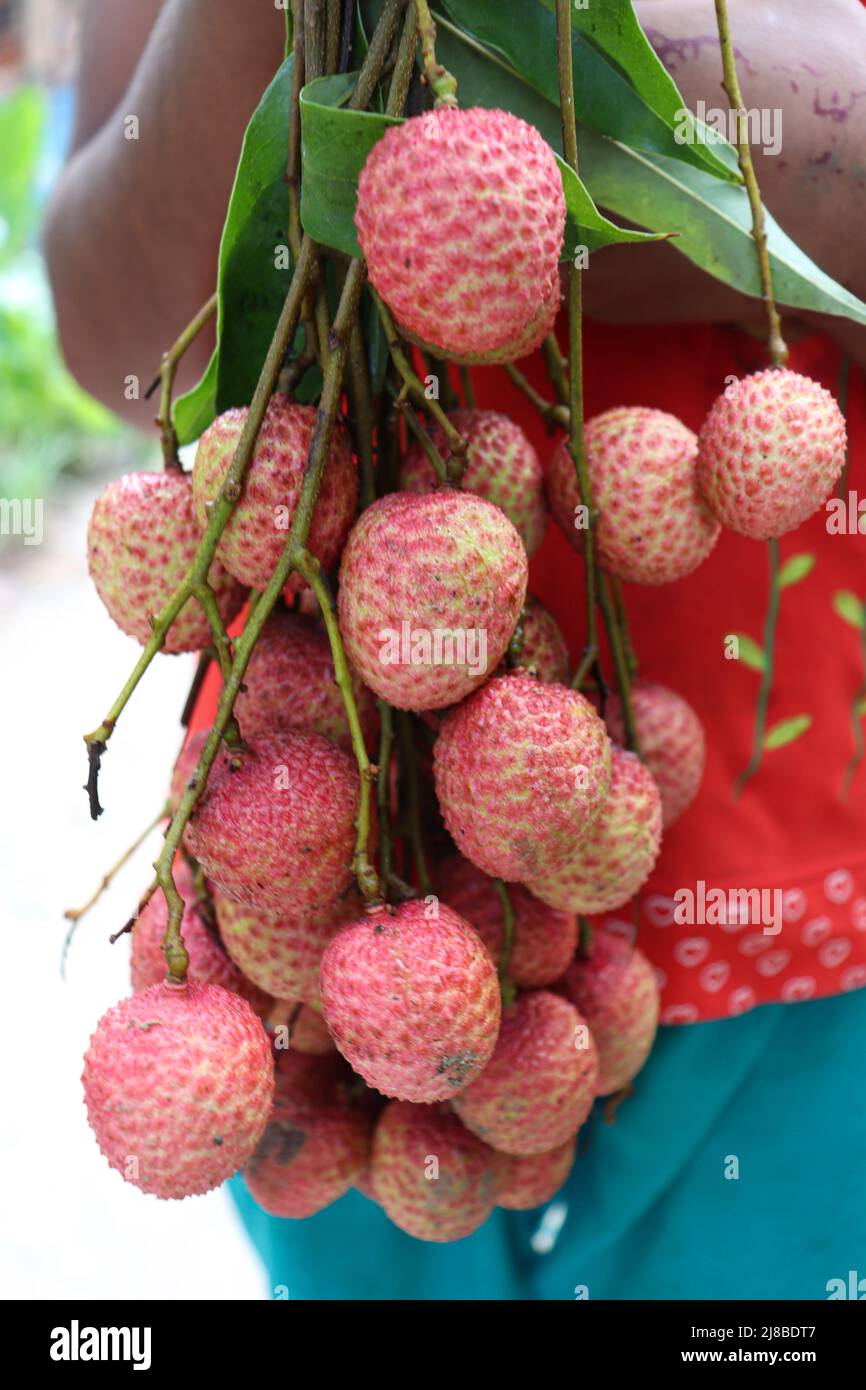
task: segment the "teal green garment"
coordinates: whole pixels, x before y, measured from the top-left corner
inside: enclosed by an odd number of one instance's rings
[[[275,1220],[256,1207],[239,1178],[231,1186],[243,1219],[265,1263],[272,1296],[294,1299],[625,1299],[826,1299],[828,1281],[866,1272],[866,1108],[863,1102],[866,1049],[866,991],[811,1003],[762,1007],[737,1019],[662,1030],[649,1062],[612,1126],[605,1123],[599,1105],[582,1132],[581,1152],[570,1179],[552,1205],[528,1213],[497,1212],[470,1238],[443,1246],[416,1241],[394,1228],[376,1205],[354,1191],[308,1221]],[[537,1251],[544,1213],[549,1245],[558,1218],[565,1217],[548,1253]]]

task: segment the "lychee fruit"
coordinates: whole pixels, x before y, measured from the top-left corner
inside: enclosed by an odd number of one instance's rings
[[[218,928],[222,942],[231,959],[247,978],[274,998],[313,1001],[318,999],[318,973],[324,949],[341,926],[356,919],[360,910],[359,896],[351,889],[342,899],[317,910],[306,910],[296,914],[282,914],[235,902],[224,894],[216,893],[214,898]]]
[[[495,411],[459,408],[449,415],[452,424],[468,441],[463,487],[500,507],[510,519],[518,532],[530,557],[538,550],[544,537],[548,516],[543,483],[543,471],[535,449],[519,425],[508,417]],[[420,443],[413,443],[404,457],[399,474],[399,485],[405,491],[421,493],[439,489],[437,475]],[[449,451],[445,435],[438,425],[430,431],[442,458],[447,458]]]
[[[540,681],[567,684],[570,670],[569,651],[564,637],[557,621],[545,606],[535,597],[528,595],[524,606],[522,643],[517,664],[522,668],[534,672]]]
[[[145,646],[153,634],[151,619],[157,617],[186,575],[194,560],[202,535],[194,510],[191,476],[176,470],[161,472],[142,472],[125,475],[110,482],[97,499],[90,518],[87,540],[89,571],[98,593],[114,621],[124,632]],[[198,651],[211,642],[211,627],[198,599],[189,598],[169,628],[162,650],[168,653]],[[212,563],[208,577],[224,622],[229,624],[242,608],[246,591],[217,560]]]
[[[282,555],[295,514],[316,418],[316,407],[299,404],[278,392],[271,398],[240,495],[218,545],[217,555],[229,572],[255,590],[265,588]],[[356,511],[358,489],[357,472],[345,429],[338,424],[333,434],[307,544],[327,572],[336,564]],[[200,525],[206,524],[209,505],[219,496],[245,423],[247,407],[233,408],[220,415],[200,437],[193,468],[193,494]],[[306,583],[295,573],[286,584],[286,594],[292,594]]]
[[[553,983],[565,972],[576,951],[578,933],[576,916],[552,909],[535,898],[521,884],[511,884],[508,891],[514,915],[513,943],[507,973],[514,984],[522,988],[533,988]],[[502,906],[491,879],[468,860],[456,856],[439,867],[436,878],[437,888],[450,907],[474,927],[487,947],[495,964],[499,963],[503,940]]]
[[[556,871],[569,861],[575,845],[588,835],[606,799],[610,784],[610,743],[603,723],[590,703],[577,692],[555,683],[544,684],[526,673],[518,671],[494,678],[446,716],[434,750],[436,791],[447,829],[462,853],[485,872],[509,880],[528,881]]]
[[[288,732],[259,736],[247,751],[221,750],[213,766],[206,789],[196,805],[186,831],[187,846],[216,887],[237,902],[290,914],[315,912],[330,903],[349,886],[359,799],[358,770],[350,757],[319,734]]]
[[[381,498],[362,513],[350,535],[342,557],[338,603],[340,627],[348,657],[366,685],[397,708],[420,710],[439,709],[460,700],[482,683],[504,655],[526,596],[527,554],[513,525],[497,506],[470,493],[449,489],[430,494],[394,493]]]
[[[706,754],[706,741],[703,725],[694,710],[683,697],[663,686],[649,681],[638,680],[632,687],[632,704],[636,731],[642,759],[653,775],[662,800],[663,825],[666,829],[685,811],[696,795],[702,779]],[[605,721],[611,737],[619,744],[625,744],[626,738],[621,699],[614,693],[609,697],[605,710]]]
[[[827,500],[845,464],[847,431],[844,417],[834,397],[818,383],[793,371],[769,369],[733,382],[717,398],[703,424],[699,438],[697,476],[701,491],[715,517],[732,531],[759,540],[776,538],[798,527]]]
[[[543,902],[562,911],[584,914],[592,914],[615,910],[630,900],[651,873],[660,849],[662,832],[662,808],[660,794],[650,771],[635,754],[614,745],[612,756],[612,777],[609,796],[590,834],[574,848],[566,862],[557,869],[528,880],[529,890]]]
[[[498,1179],[497,1206],[511,1210],[529,1210],[549,1202],[567,1180],[574,1163],[577,1137],[573,1136],[549,1152],[524,1156],[497,1154],[497,1173]]]
[[[643,953],[620,935],[602,927],[594,927],[589,958],[576,959],[562,981],[567,995],[587,1020],[598,1050],[599,1068],[596,1090],[599,1095],[612,1094],[626,1086],[642,1068],[651,1049],[657,1029],[659,1013],[659,990],[653,966]]]
[[[247,1001],[215,984],[168,985],[162,982],[122,1000],[101,1018],[84,1059],[83,1083],[89,1122],[108,1163],[142,1191],[164,1198],[178,1198],[203,1193],[218,1185],[246,1163],[264,1131],[273,1098],[274,1074],[270,1045],[263,1026]]]
[[[337,1060],[303,1056],[288,1050],[278,1054],[273,1108],[263,1134],[243,1173],[248,1189],[258,1204],[273,1216],[298,1219],[308,1217],[339,1199],[353,1184],[369,1162],[373,1117],[365,1107],[351,1103],[346,1094],[342,1064]]]
[[[663,411],[641,407],[618,407],[589,420],[585,429],[586,456],[594,503],[599,513],[595,535],[599,562],[607,571],[625,580],[652,586],[675,581],[691,573],[710,554],[721,528],[699,492],[696,472],[697,438],[683,423]],[[548,498],[555,518],[573,547],[582,550],[585,519],[574,464],[564,439],[555,447],[547,473]]]
[[[324,1019],[340,1052],[366,1081],[384,1095],[420,1104],[451,1098],[481,1072],[494,1050],[500,1019],[500,998],[497,974],[489,954],[477,933],[457,914],[440,902],[434,911],[423,901],[411,900],[396,908],[380,907],[339,932],[326,949],[319,974]]]
[[[595,1098],[599,1056],[586,1021],[566,999],[544,990],[520,994],[503,1012],[501,1030],[494,1054],[479,1077],[452,1099],[454,1107],[464,1124],[493,1148],[512,1155],[542,1154],[568,1141],[587,1117]]]
[[[372,1192],[393,1223],[408,1234],[425,1241],[442,1242],[455,1241],[471,1234],[487,1220],[496,1202],[496,1159],[488,1146],[467,1130],[446,1104],[414,1105],[394,1100],[383,1109],[374,1132],[371,1171]]]
[[[189,870],[181,860],[174,868],[175,884],[184,902],[181,931],[189,959],[187,979],[192,983],[217,984],[246,998],[259,1016],[263,1015],[271,1004],[268,995],[243,975],[223,949],[215,928],[209,924],[204,906],[196,901],[196,893]],[[168,910],[164,894],[158,890],[150,899],[140,914],[132,931],[130,965],[131,984],[134,991],[141,991],[166,979],[167,967],[162,945],[168,922]]]
[[[360,175],[355,223],[371,283],[392,309],[402,333],[446,356],[467,362],[504,362],[532,352],[552,329],[560,298],[558,267],[565,226],[565,205],[561,178],[554,153],[535,127],[503,110],[439,108],[388,129],[369,154]]]
[[[294,730],[319,733],[347,751],[351,751],[351,737],[341,692],[336,683],[329,642],[323,628],[309,617],[278,609],[270,615],[253,650],[235,706],[235,712],[245,739],[277,730]],[[367,748],[372,746],[378,722],[374,696],[353,673],[352,688]]]

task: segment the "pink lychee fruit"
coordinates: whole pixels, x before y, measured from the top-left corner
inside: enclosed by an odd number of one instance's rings
[[[341,692],[336,682],[328,638],[320,625],[305,615],[277,610],[269,617],[257,642],[244,675],[243,687],[236,700],[235,710],[244,738],[279,730],[297,730],[322,734],[347,752],[351,751],[351,735]],[[373,746],[378,724],[378,716],[374,696],[352,672],[352,686],[363,735],[369,749]]]
[[[659,1013],[659,991],[654,969],[645,955],[627,939],[603,927],[594,927],[590,957],[576,959],[564,978],[564,987],[568,996],[588,1021],[599,1054],[599,1069],[596,1090],[599,1095],[611,1094],[626,1086],[642,1068],[651,1049],[657,1029]]]
[[[83,1083],[89,1123],[110,1166],[143,1191],[166,1199],[200,1194],[217,1186],[247,1162],[264,1130],[273,1098],[274,1072],[270,1046],[264,1027],[244,998],[215,984],[172,985],[161,983],[121,1000],[101,1018],[84,1059]]]
[[[489,1218],[496,1199],[496,1159],[488,1146],[467,1130],[446,1104],[415,1105],[393,1100],[383,1110],[374,1131],[371,1171],[372,1191],[392,1222],[408,1234],[422,1240],[438,1242],[456,1241],[471,1234]]]
[[[245,584],[257,589],[265,588],[284,550],[297,505],[316,418],[316,407],[299,404],[279,393],[272,396],[240,494],[216,551],[228,571]],[[308,538],[308,547],[327,572],[335,566],[355,515],[358,489],[357,471],[345,430],[338,424],[333,435]],[[193,470],[193,494],[200,525],[205,526],[209,506],[220,494],[248,413],[246,407],[229,409],[212,423],[199,440]],[[305,582],[295,573],[286,584],[286,594],[295,593]]]
[[[701,429],[698,452],[698,484],[712,512],[730,530],[757,540],[776,538],[798,527],[827,500],[846,462],[846,421],[834,397],[820,384],[793,371],[769,369],[733,382],[717,397]]]
[[[448,415],[453,425],[468,441],[463,487],[500,507],[508,516],[517,530],[530,557],[538,550],[544,537],[548,516],[543,483],[543,471],[534,447],[518,424],[499,412],[474,409],[457,409]],[[421,444],[416,442],[411,445],[400,466],[399,485],[405,491],[421,493],[437,490],[439,486],[437,475]],[[448,458],[449,451],[445,435],[438,425],[430,431],[442,458]]]
[[[186,832],[188,847],[215,886],[234,901],[288,914],[315,913],[337,897],[349,886],[359,799],[358,773],[353,760],[321,735],[289,732],[258,736],[247,751],[220,750],[205,790],[195,807]]]
[[[620,579],[654,586],[680,579],[692,572],[710,554],[721,528],[699,492],[696,471],[697,438],[683,423],[663,411],[641,407],[612,408],[588,422],[585,431],[586,456],[594,504],[599,513],[596,531],[597,553],[602,566]],[[548,496],[553,514],[570,543],[580,551],[586,523],[574,463],[564,441],[559,441],[551,458],[547,475]]]
[[[568,1141],[587,1118],[596,1093],[598,1054],[585,1020],[567,999],[547,991],[525,992],[504,1010],[499,1038],[493,1056],[479,1077],[453,1099],[453,1105],[464,1124],[493,1148],[511,1155],[542,1154]]]
[[[420,710],[441,708],[459,701],[483,682],[505,653],[526,595],[527,555],[514,526],[497,506],[470,493],[450,489],[428,494],[394,493],[381,498],[362,513],[350,535],[342,558],[338,604],[340,627],[348,656],[365,684],[397,708]]]
[[[660,849],[662,832],[662,808],[660,794],[652,774],[636,755],[614,745],[612,756],[612,777],[609,796],[590,834],[574,848],[566,863],[557,869],[528,880],[527,886],[541,901],[562,911],[584,914],[592,914],[615,910],[630,900],[651,873]]]
[[[521,668],[532,671],[543,682],[555,682],[566,684],[569,678],[570,664],[567,644],[557,621],[545,606],[535,597],[528,595],[524,606],[523,619],[523,635],[518,664]]]
[[[191,476],[174,469],[162,473],[142,472],[125,475],[110,482],[97,499],[91,515],[87,538],[89,571],[98,592],[113,620],[124,632],[145,646],[153,634],[151,620],[159,615],[191,567],[201,539],[201,529],[194,512]],[[162,650],[168,653],[198,651],[211,642],[211,627],[198,599],[189,598],[170,627]],[[215,559],[208,574],[223,621],[229,624],[243,606],[245,595],[242,585]]]
[[[360,910],[359,896],[351,888],[342,898],[319,909],[289,914],[270,911],[238,903],[221,893],[214,894],[217,924],[222,942],[232,961],[246,977],[274,998],[317,1001],[319,968],[325,948],[341,926],[356,919]]]
[[[496,969],[477,932],[448,907],[413,899],[396,908],[380,907],[340,931],[325,950],[319,975],[324,1018],[338,1049],[365,1081],[384,1095],[418,1103],[449,1099],[481,1072],[493,1052],[500,1022],[500,998]]]
[[[444,721],[434,751],[436,791],[447,829],[462,853],[485,872],[509,880],[527,881],[556,871],[568,862],[576,844],[589,834],[606,799],[610,784],[610,743],[602,721],[588,701],[577,692],[555,683],[544,684],[526,673],[517,671],[496,677],[452,711]]]
[[[336,1058],[305,1057],[290,1050],[278,1053],[273,1109],[263,1134],[244,1170],[246,1184],[257,1203],[273,1216],[298,1219],[308,1217],[337,1200],[348,1190],[369,1162],[373,1120],[367,1108],[350,1102],[346,1094],[342,1065]]]
[[[551,330],[559,304],[558,263],[564,235],[565,207],[561,177],[553,151],[534,126],[503,110],[439,108],[390,128],[369,154],[360,175],[355,223],[372,284],[391,307],[403,333],[460,361],[504,362],[533,351]]]
[[[642,759],[654,777],[662,800],[663,825],[666,829],[685,811],[696,795],[702,779],[706,754],[706,741],[703,725],[694,710],[683,697],[661,685],[640,679],[632,687],[632,702],[636,731]],[[605,721],[611,737],[621,745],[626,741],[621,699],[615,692],[610,696],[605,709]]]
[[[572,1137],[548,1152],[523,1156],[497,1154],[497,1173],[498,1177],[497,1206],[511,1210],[529,1210],[549,1202],[567,1180],[575,1160],[576,1136]]]
[[[535,988],[553,983],[565,972],[577,949],[577,922],[574,915],[555,911],[535,898],[521,884],[512,884],[508,890],[514,915],[513,943],[506,974],[520,988]],[[503,923],[502,906],[492,880],[468,860],[456,856],[439,867],[436,877],[437,888],[450,907],[475,928],[498,966],[503,943]]]

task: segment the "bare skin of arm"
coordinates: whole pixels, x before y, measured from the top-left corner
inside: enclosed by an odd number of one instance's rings
[[[89,0],[84,28],[77,123],[72,153],[49,210],[45,241],[64,351],[72,371],[89,391],[144,427],[154,414],[150,403],[124,400],[123,377],[135,373],[144,385],[152,378],[162,352],[214,289],[219,238],[244,128],[282,56],[284,19],[271,0]],[[866,263],[858,250],[866,214],[866,106],[866,10],[855,0],[729,0],[745,105],[783,109],[783,144],[779,156],[756,153],[756,167],[767,204],[786,231],[833,277],[866,299]],[[668,246],[615,249],[595,258],[586,279],[588,313],[612,322],[761,321],[761,305],[711,279]],[[637,0],[641,21],[692,108],[700,97],[710,106],[724,106],[713,0]],[[866,362],[866,330],[829,318],[824,325]],[[206,334],[184,362],[178,389],[191,385],[206,364],[212,342]],[[124,117],[138,116],[140,139],[124,139]]]

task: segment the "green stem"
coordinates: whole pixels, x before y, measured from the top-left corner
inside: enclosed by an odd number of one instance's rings
[[[401,392],[395,396],[395,409],[399,411],[413,436],[421,446],[440,482],[448,482],[447,466],[428,431],[424,428]]]
[[[469,367],[464,364],[459,366],[459,373],[465,406],[469,409],[474,409],[476,403],[475,398],[475,394]]]
[[[393,712],[391,706],[381,699],[377,703],[380,716],[380,740],[377,761],[377,807],[381,877],[384,884],[388,885],[393,871],[392,836],[390,810],[390,769],[394,738],[393,727]]]
[[[364,509],[375,500],[373,446],[374,421],[370,379],[364,341],[360,323],[356,320],[351,336],[348,367],[350,403],[353,417],[355,443],[360,465],[360,509]]]
[[[512,901],[506,885],[501,878],[494,877],[491,881],[499,899],[502,912],[503,935],[498,964],[498,973],[503,1006],[510,1004],[516,996],[516,990],[508,976],[514,941],[515,916]]]
[[[637,678],[639,667],[638,657],[632,642],[625,601],[623,593],[621,580],[615,576],[611,576],[611,581],[613,592],[617,619],[622,638],[628,672],[632,682]]]
[[[398,718],[400,758],[407,791],[407,807],[409,834],[412,846],[414,860],[422,896],[428,896],[433,892],[424,842],[420,811],[419,780],[416,749],[411,715],[407,711],[399,710]]]
[[[160,389],[159,412],[154,421],[160,433],[165,468],[179,468],[178,441],[172,418],[172,398],[175,379],[179,364],[188,349],[216,311],[218,293],[214,292],[163,356],[159,375]]]
[[[579,915],[577,920],[579,929],[578,956],[582,959],[588,959],[592,953],[592,939],[593,935],[591,925],[585,916]]]
[[[506,373],[515,386],[527,397],[542,417],[550,430],[557,425],[567,430],[570,425],[570,414],[566,406],[547,401],[530,382],[523,372],[511,363],[503,364]]]
[[[780,604],[779,571],[779,542],[775,538],[768,541],[768,551],[770,566],[770,591],[764,630],[763,648],[764,662],[756,710],[752,755],[749,764],[737,777],[734,788],[735,799],[740,795],[745,785],[759,769],[763,754],[768,705],[772,684],[775,649],[775,636]]]
[[[554,333],[550,333],[545,339],[542,345],[542,351],[549,377],[560,405],[567,406],[569,400],[567,377],[568,365],[562,353],[557,339]]]
[[[457,107],[457,81],[437,60],[435,50],[435,41],[436,27],[431,14],[428,0],[416,0],[418,13],[418,25],[421,37],[423,69],[426,80],[435,97],[434,106],[439,107],[448,106]]]
[[[293,67],[289,117],[288,156],[286,176],[288,188],[289,206],[288,235],[293,258],[296,262],[300,253],[302,234],[300,215],[301,137],[299,101],[305,78],[304,49],[304,0],[292,0],[293,29],[292,34]]]
[[[617,617],[608,576],[603,571],[600,575],[599,592],[599,600],[612,654],[617,685],[621,700],[627,749],[640,755],[640,750],[631,695],[631,683],[623,638]]]

